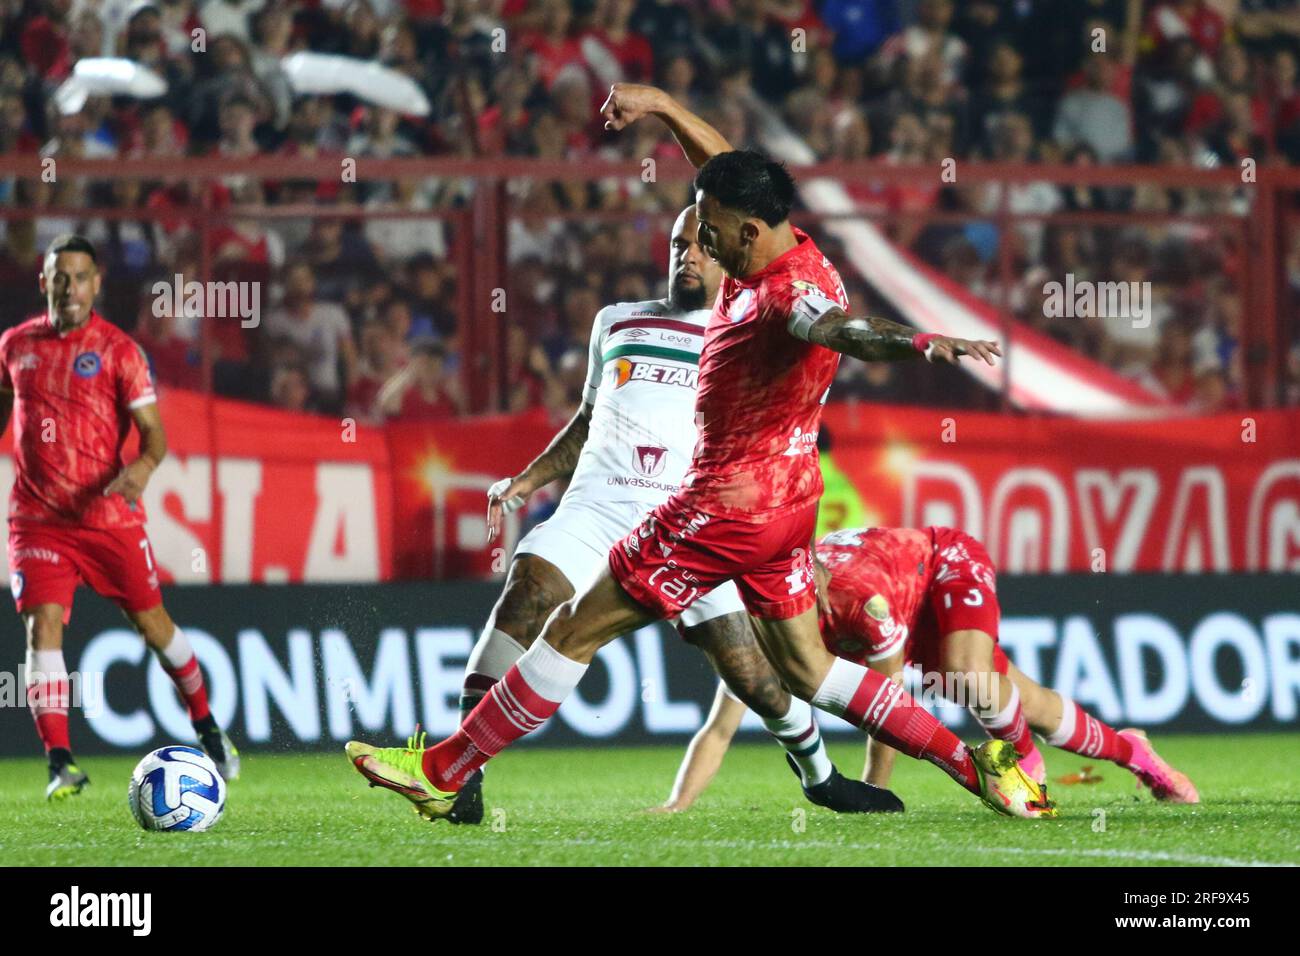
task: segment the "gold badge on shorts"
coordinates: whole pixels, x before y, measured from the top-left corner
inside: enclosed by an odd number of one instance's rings
[[[881,595],[877,594],[872,597],[866,602],[865,607],[866,613],[873,619],[881,623],[889,617],[889,607],[885,598]]]

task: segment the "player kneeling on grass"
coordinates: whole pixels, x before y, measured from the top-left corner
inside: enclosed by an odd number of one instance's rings
[[[1112,729],[1060,694],[1033,681],[1008,660],[997,641],[1000,616],[992,561],[978,540],[954,528],[837,530],[817,544],[819,611],[823,640],[829,651],[900,681],[905,661],[921,668],[924,684],[942,688],[946,697],[968,706],[989,735],[1014,745],[1023,768],[1042,784],[1046,767],[1030,733],[1037,732],[1051,745],[1088,757],[1112,761],[1133,773],[1159,801],[1198,803],[1197,792],[1191,781],[1160,758],[1141,731]],[[743,714],[743,707],[720,691],[706,726],[697,735],[685,757],[666,807],[685,810],[698,796],[715,773]],[[875,738],[869,744],[865,780],[883,787],[888,783],[895,753]]]
[[[609,550],[680,485],[697,438],[694,414],[699,354],[722,273],[700,249],[693,207],[678,216],[670,237],[669,289],[667,299],[610,305],[594,318],[583,403],[571,421],[524,471],[489,490],[489,537],[498,536],[504,512],[518,509],[528,495],[554,481],[569,479],[568,488],[553,516],[529,533],[517,547],[503,591],[467,663],[461,699],[463,720],[534,642],[553,610],[604,567]],[[808,799],[838,812],[867,812],[902,809],[893,795],[841,776],[830,762],[809,705],[786,692],[759,650],[736,586],[726,583],[681,613],[677,627],[687,642],[701,648],[725,683],[756,713],[794,760]],[[476,772],[460,790],[448,819],[454,823],[479,823],[483,818],[482,775]]]
[[[39,282],[48,310],[0,335],[0,433],[13,415],[16,475],[10,502],[8,552],[14,598],[27,635],[27,698],[49,761],[48,799],[59,799],[78,793],[89,782],[72,757],[68,731],[71,681],[62,654],[63,631],[70,617],[75,589],[82,582],[117,604],[156,655],[185,702],[200,743],[228,781],[239,775],[239,755],[210,713],[203,678],[189,642],[164,609],[140,500],[150,476],[166,454],[166,440],[146,359],[135,341],[92,310],[101,282],[94,246],[80,235],[57,237],[47,249]],[[127,464],[122,453],[133,422],[140,433],[141,454]]]

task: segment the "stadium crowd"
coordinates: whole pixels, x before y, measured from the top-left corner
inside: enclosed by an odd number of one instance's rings
[[[0,0],[0,153],[48,157],[217,157],[232,160],[267,154],[291,157],[530,156],[555,159],[672,157],[677,151],[659,124],[640,124],[621,138],[603,134],[596,109],[614,80],[654,82],[706,117],[736,145],[756,145],[757,117],[780,116],[819,158],[933,165],[945,159],[1084,164],[1135,162],[1194,168],[1300,162],[1300,2],[1284,0],[513,0]],[[195,387],[201,380],[197,315],[156,316],[151,291],[156,281],[199,276],[202,211],[315,204],[323,215],[300,218],[234,215],[212,228],[213,279],[256,282],[269,291],[257,330],[226,320],[216,325],[215,388],[227,395],[370,419],[433,420],[466,410],[458,379],[461,339],[453,218],[473,196],[473,181],[372,182],[260,181],[234,172],[208,187],[185,180],[44,183],[38,176],[0,179],[0,206],[56,211],[1,220],[0,275],[13,288],[29,288],[41,248],[58,232],[81,231],[100,244],[106,283],[100,310],[138,336],[163,384]],[[989,303],[1007,302],[1018,319],[1189,407],[1220,410],[1241,402],[1241,222],[1250,200],[1234,189],[1068,188],[1044,181],[1010,185],[1009,209],[1030,215],[1093,209],[1186,215],[1174,225],[1017,224],[1010,233],[1013,287],[999,288],[998,186],[929,186],[851,182],[852,199],[897,241]],[[567,183],[512,181],[505,408],[544,407],[565,416],[581,391],[591,317],[603,303],[661,295],[665,220],[687,193],[620,179]],[[416,80],[433,105],[429,117],[405,116],[346,97],[295,96],[280,60],[297,49],[372,58]],[[1154,319],[1144,330],[1093,320],[1047,318],[1042,287],[1066,274],[1106,281],[1151,281]],[[905,389],[894,367],[844,361],[836,391],[842,397],[992,406],[996,398],[973,381],[910,375]],[[155,69],[169,84],[159,99],[90,98],[79,112],[62,113],[55,93],[82,57],[125,56]],[[1286,255],[1294,313],[1300,302],[1300,230],[1292,229]],[[0,305],[5,327],[36,310],[36,298],[11,293]],[[846,275],[856,308],[886,309],[860,277]],[[1300,405],[1300,342],[1291,349],[1287,398]],[[355,204],[370,212],[426,212],[421,219],[347,216]],[[141,219],[95,217],[100,209],[140,210]],[[583,222],[587,212],[638,214]]]

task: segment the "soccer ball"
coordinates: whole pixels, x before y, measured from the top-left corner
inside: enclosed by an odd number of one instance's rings
[[[201,751],[193,747],[174,745],[155,750],[143,758],[134,769],[128,791],[128,804],[135,819],[145,830],[162,831],[202,831],[214,826],[223,814],[227,794],[226,784],[212,760]]]

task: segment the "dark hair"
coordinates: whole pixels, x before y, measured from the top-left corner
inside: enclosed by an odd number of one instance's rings
[[[783,164],[772,160],[753,150],[737,150],[716,155],[706,162],[694,179],[694,189],[713,197],[724,206],[763,220],[768,226],[776,226],[787,219],[794,200],[795,190],[794,180]]]
[[[45,256],[56,255],[66,252],[74,252],[85,253],[97,264],[97,255],[94,245],[85,237],[75,234],[63,234],[54,238],[47,247]]]
[[[412,353],[418,355],[423,355],[434,358],[445,359],[447,355],[446,347],[438,337],[429,335],[420,335],[409,341]]]

